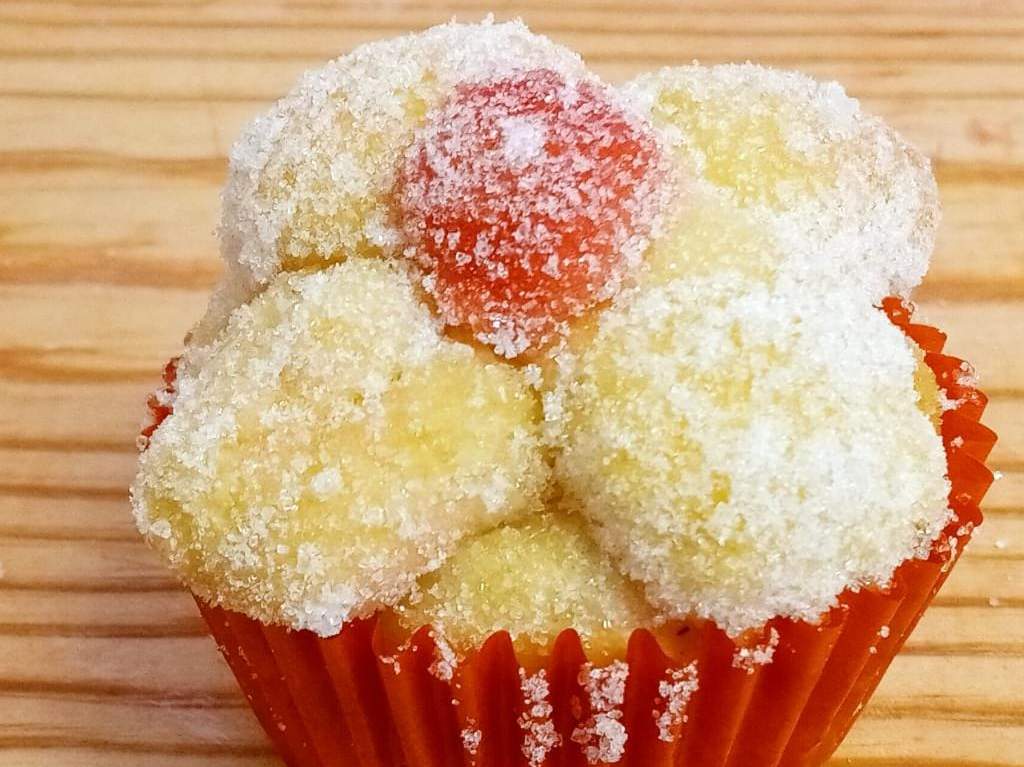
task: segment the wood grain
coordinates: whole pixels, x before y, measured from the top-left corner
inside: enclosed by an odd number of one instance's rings
[[[930,276],[919,293],[923,316],[949,331],[951,352],[974,361],[992,398],[987,421],[1002,434],[991,461],[1005,475],[988,496],[986,523],[832,763],[856,767],[1024,765],[1024,364],[1017,350],[1024,335],[1024,4],[1017,2],[859,2],[607,0],[495,2],[331,2],[327,0],[168,0],[19,2],[0,3],[0,767],[256,767],[277,764],[187,597],[135,535],[125,501],[145,395],[202,306],[219,269],[214,238],[219,188],[231,139],[250,116],[287,88],[300,71],[359,43],[451,18],[522,15],[533,27],[579,49],[600,73],[617,81],[652,67],[699,58],[709,62],[751,59],[839,79],[870,109],[883,115],[934,158],[946,217]]]

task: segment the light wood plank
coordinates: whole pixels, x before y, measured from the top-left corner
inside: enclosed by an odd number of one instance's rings
[[[59,450],[108,450],[114,452],[131,452],[145,415],[147,396],[160,384],[155,352],[152,357],[154,363],[145,375],[139,375],[137,380],[82,380],[38,381],[38,368],[33,375],[22,378],[11,377],[14,371],[0,366],[0,398],[7,406],[0,410],[0,445],[9,448],[29,448]],[[173,341],[169,338],[164,342],[168,348],[173,348]]]
[[[985,497],[984,507],[986,511],[1020,516],[1024,515],[1024,471],[1003,470]]]
[[[991,453],[989,462],[991,466],[1004,468],[1024,466],[1024,394],[1020,396],[995,396],[990,400],[982,420],[998,429],[999,440]]]
[[[194,103],[152,100],[121,109],[98,100],[70,97],[60,100],[26,97],[0,99],[0,121],[13,135],[2,151],[7,171],[0,184],[31,188],[40,179],[72,179],[79,184],[95,184],[102,179],[124,185],[147,175],[168,183],[200,180],[219,183],[229,145],[248,119],[269,106],[273,98],[239,102],[210,102],[198,118]],[[971,172],[976,179],[1019,180],[1019,169],[1024,163],[1024,103],[994,99],[951,99],[940,96],[918,99],[866,96],[851,89],[869,110],[882,115],[935,160],[941,180],[950,183]],[[140,121],[148,128],[138,131]]]
[[[231,141],[245,122],[291,86],[299,72],[362,42],[444,20],[479,18],[495,5],[481,0],[447,0],[441,3],[310,0],[64,0],[0,3],[0,514],[0,767],[267,767],[277,763],[205,632],[191,600],[136,536],[125,493],[134,471],[133,441],[161,366],[205,306],[205,292],[220,272],[215,236],[219,190]],[[604,77],[619,82],[653,66],[699,58],[712,62],[749,58],[836,79],[933,157],[944,205],[944,223],[929,278],[918,294],[923,317],[949,332],[949,351],[975,363],[991,399],[985,421],[1001,434],[990,462],[1004,473],[986,498],[986,521],[831,766],[855,767],[988,767],[1024,764],[1024,700],[1019,689],[1024,668],[1024,365],[1016,351],[1024,334],[1024,1],[764,1],[583,0],[553,5],[543,0],[498,4],[499,18],[523,14],[535,29],[578,48]]]
[[[129,753],[136,749],[157,754],[179,754],[192,756],[245,755],[265,757],[268,751],[264,737],[240,696],[221,701],[205,697],[186,697],[178,700],[162,695],[119,696],[85,692],[75,694],[39,691],[0,693],[0,719],[12,733],[2,742],[5,747],[57,747],[50,754],[52,765],[60,764],[61,747],[93,748],[101,760],[106,752]],[[210,641],[208,670],[215,674],[221,664]]]
[[[71,592],[60,590],[24,590],[4,589],[0,604],[0,635],[25,636],[123,638],[206,637],[207,631],[192,599],[184,589],[134,595],[115,591]],[[959,635],[958,646],[973,646],[982,641],[983,637]],[[1011,618],[1016,614],[1013,608],[1004,608],[1003,613]]]
[[[1024,231],[1024,181],[1008,180],[1004,183],[947,180],[941,182],[940,191],[943,207],[943,221],[929,272],[916,295],[921,300],[933,299],[951,301],[1001,297],[1020,301],[1024,292],[1024,238],[1006,235],[1016,231]],[[942,177],[941,165],[937,170]]]
[[[205,308],[206,296],[196,291],[178,291],[157,287],[137,289],[132,302],[111,301],[112,291],[106,286],[67,285],[62,288],[30,284],[13,288],[0,286],[0,301],[10,309],[12,321],[0,328],[0,364],[6,376],[18,380],[122,381],[126,379],[155,383],[166,360],[180,351],[183,337]]]
[[[130,697],[142,701],[157,700],[164,696],[172,700],[197,701],[238,705],[237,687],[231,672],[219,657],[212,639],[206,635],[177,637],[77,637],[0,635],[0,677],[6,690],[52,694],[62,692],[97,697]],[[171,659],[196,658],[195,663],[178,663]],[[133,670],[129,677],[124,674],[125,668]]]
[[[1024,609],[1004,606],[995,607],[987,606],[981,607],[962,606],[958,607],[934,606],[927,611],[902,650],[903,655],[939,655],[947,657],[977,654],[982,655],[1020,655],[1024,650],[1016,629],[1024,618]]]
[[[187,287],[205,290],[220,272],[215,237],[217,196],[224,161],[216,159],[217,169],[208,181],[197,183],[188,177],[191,160],[179,171],[170,163],[151,168],[149,158],[129,156],[91,158],[76,148],[65,152],[81,158],[76,163],[57,157],[44,161],[53,165],[26,174],[37,186],[41,175],[46,177],[45,186],[26,189],[17,167],[0,177],[0,282],[108,281],[116,285],[134,284]],[[919,297],[963,298],[965,287],[977,297],[1006,295],[1019,298],[1019,283],[1024,277],[1024,243],[1006,234],[1024,226],[1024,178],[991,179],[966,177],[948,180],[941,186],[945,220],[932,266]],[[104,188],[100,197],[88,180]],[[27,163],[39,153],[29,152]]]
[[[144,593],[176,590],[179,584],[157,556],[139,541],[59,540],[8,538],[0,541],[0,560],[3,564],[3,577],[0,581],[0,590],[23,590],[48,592],[60,589],[70,593],[107,592]]]
[[[846,740],[833,760],[828,761],[829,767],[989,767],[1024,764],[1021,755],[1024,751],[1024,727],[975,721],[937,721],[931,717],[914,717],[898,710],[868,709],[857,724],[855,734]]]
[[[918,321],[944,329],[949,338],[944,352],[967,359],[978,371],[982,388],[993,393],[1007,392],[1017,394],[1024,386],[1024,357],[1018,353],[1020,339],[1024,338],[1024,301],[963,302],[939,301],[920,301]]]
[[[136,458],[131,452],[101,450],[66,452],[56,451],[0,448],[0,465],[4,466],[3,479],[0,489],[17,494],[61,498],[69,495],[81,497],[126,498],[128,487],[134,475]]]
[[[126,288],[74,284],[5,286],[0,282],[0,300],[11,309],[12,322],[0,327],[0,370],[10,378],[29,377],[79,380],[97,376],[118,379],[151,380],[167,358],[180,351],[181,339],[205,308],[207,295],[204,291],[137,286]],[[980,372],[983,387],[994,394],[1019,392],[1015,384],[1024,379],[1024,358],[1015,353],[1019,339],[1024,337],[1024,300],[954,301],[927,298],[919,302],[919,320],[940,327],[950,336],[946,352],[967,358]]]
[[[69,493],[57,495],[8,490],[0,492],[0,538],[33,538],[59,541],[74,540],[86,540],[137,541],[137,533],[130,514],[127,493],[105,497],[75,496]]]
[[[114,750],[109,743],[93,747],[83,746],[67,746],[52,742],[39,744],[36,748],[8,746],[0,750],[0,767],[53,767],[57,758],[61,767],[93,767],[99,763],[106,767],[280,767],[280,761],[270,754],[247,756],[239,755],[235,756],[206,753],[199,755],[169,752],[165,749],[141,750],[141,746],[121,751]]]

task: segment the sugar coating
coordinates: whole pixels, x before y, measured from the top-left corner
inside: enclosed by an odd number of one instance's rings
[[[560,428],[563,440],[556,464],[556,478],[592,525],[597,538],[627,575],[645,584],[647,596],[667,618],[700,615],[737,634],[779,614],[815,621],[846,587],[887,582],[896,566],[908,557],[925,556],[948,517],[944,451],[913,384],[918,362],[905,335],[855,293],[823,297],[747,279],[733,270],[711,276],[680,279],[626,293],[598,319],[596,331],[578,348],[561,352],[554,387],[545,398],[545,421]]]
[[[354,258],[323,271],[279,276],[260,297],[234,311],[225,331],[208,347],[190,347],[180,364],[173,413],[159,426],[142,458],[131,496],[139,528],[199,596],[264,621],[332,635],[347,620],[398,602],[411,591],[418,576],[437,567],[461,538],[538,509],[549,471],[541,452],[536,397],[516,368],[488,361],[469,346],[446,339],[401,264]]]
[[[430,623],[459,651],[475,647],[495,631],[508,630],[518,648],[545,647],[564,629],[575,627],[587,649],[614,653],[623,651],[632,629],[652,623],[654,615],[637,588],[618,572],[590,538],[581,521],[565,514],[546,513],[463,540],[455,553],[436,571],[421,578],[416,595],[397,609],[402,623],[410,630]]]
[[[417,130],[399,177],[399,207],[408,242],[407,254],[426,270],[426,283],[443,318],[451,325],[469,325],[477,338],[508,358],[543,344],[565,322],[614,295],[624,277],[637,266],[660,207],[664,161],[651,126],[625,109],[614,91],[589,80],[572,81],[549,69],[535,69],[500,78],[461,85]]]
[[[733,273],[751,281],[764,284],[772,281],[785,266],[784,253],[777,239],[756,214],[737,205],[726,196],[695,178],[688,181],[674,200],[667,205],[661,230],[651,241],[644,255],[644,266],[633,278],[643,287],[663,284],[679,279],[707,277],[723,272]]]
[[[900,561],[927,553],[947,520],[945,460],[937,429],[941,411],[960,406],[940,392],[922,354],[872,306],[887,294],[906,295],[925,271],[939,212],[928,162],[834,84],[750,65],[672,68],[636,79],[619,95],[587,73],[578,57],[515,23],[443,26],[366,46],[304,76],[296,88],[250,127],[233,149],[220,231],[227,271],[181,363],[172,414],[147,440],[132,499],[139,527],[201,597],[263,620],[333,635],[348,619],[393,606],[408,629],[433,624],[439,652],[431,671],[451,680],[460,653],[504,628],[521,649],[547,645],[564,627],[576,627],[591,653],[622,655],[631,629],[673,618],[708,617],[735,635],[777,615],[816,620],[845,588],[886,583]],[[498,177],[448,173],[445,196],[409,184],[399,173],[421,138],[434,163],[470,146],[452,95],[525,78],[571,112],[581,94],[601,93],[639,134],[652,131],[668,163],[632,164],[614,173],[602,202],[612,208],[628,186],[628,210],[590,206],[584,219],[610,221],[616,268],[587,283],[587,301],[572,297],[565,339],[527,367],[513,368],[442,325],[466,323],[500,356],[514,358],[551,329],[516,318],[508,302],[484,311],[489,326],[455,313],[417,249],[422,234],[499,273],[488,237],[464,249],[458,228],[429,225],[435,209],[452,214],[469,180],[505,197],[505,169],[534,192],[552,179],[528,172],[550,153],[549,126],[515,110],[489,115]],[[574,183],[557,184],[551,221],[522,213],[517,255],[555,284],[573,262],[604,268],[585,236],[576,255],[545,246],[562,236]],[[585,670],[592,717],[573,734],[592,760],[615,761],[623,754],[622,667]],[[552,743],[543,711],[543,679],[530,677],[522,688],[537,716],[522,720],[529,759],[543,759]],[[664,682],[665,708],[653,712],[661,734],[676,728],[688,677]],[[737,655],[744,664],[768,662],[775,647],[770,642]],[[553,304],[539,295],[528,295],[528,316]],[[617,134],[598,131],[593,140],[608,150]],[[469,726],[464,743],[475,750],[480,732]]]
[[[200,342],[210,341],[234,307],[249,297],[279,271],[321,266],[353,256],[387,256],[401,252],[402,238],[393,203],[396,172],[403,153],[422,119],[459,84],[542,67],[572,79],[588,77],[579,56],[516,23],[446,24],[418,33],[362,45],[348,54],[303,75],[292,91],[250,124],[231,150],[228,182],[222,198],[221,251],[229,270],[204,320],[193,333]]]
[[[905,296],[919,283],[928,266],[938,220],[937,188],[927,160],[882,121],[861,112],[857,101],[848,97],[837,82],[818,82],[802,74],[745,64],[668,68],[638,77],[623,89],[651,115],[684,166],[695,168],[702,179],[762,220],[778,238],[789,262],[813,291],[822,283],[860,286],[869,300],[877,304],[887,295]]]

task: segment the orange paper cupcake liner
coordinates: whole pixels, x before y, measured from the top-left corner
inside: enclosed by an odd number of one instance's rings
[[[835,607],[817,625],[780,618],[770,621],[759,635],[735,641],[708,621],[691,621],[655,635],[643,628],[632,633],[624,658],[603,667],[592,667],[575,631],[562,631],[543,656],[519,659],[507,632],[499,632],[457,661],[426,627],[405,638],[376,618],[350,622],[338,636],[325,639],[311,633],[267,625],[197,600],[201,612],[258,718],[285,762],[293,767],[571,767],[612,763],[629,767],[696,765],[703,767],[786,767],[822,764],[839,745],[939,588],[981,519],[979,504],[993,479],[984,462],[997,437],[979,421],[987,401],[964,361],[940,353],[946,337],[939,330],[910,322],[910,309],[893,298],[882,305],[894,322],[921,347],[947,401],[958,403],[942,414],[941,432],[947,455],[953,517],[927,559],[904,561],[887,587],[844,591]],[[157,422],[168,413],[165,405],[153,411]],[[173,362],[165,376],[173,388]]]

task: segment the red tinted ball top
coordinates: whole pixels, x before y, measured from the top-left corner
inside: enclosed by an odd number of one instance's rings
[[[637,262],[657,206],[654,193],[664,176],[655,137],[649,128],[625,113],[600,86],[590,82],[570,83],[552,70],[532,70],[502,79],[460,86],[446,103],[428,117],[407,154],[400,177],[399,207],[411,245],[409,251],[427,273],[425,282],[447,324],[468,326],[476,337],[509,358],[545,343],[565,321],[613,295],[630,265]]]

